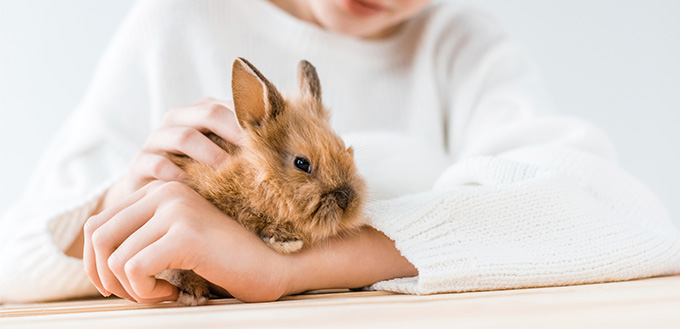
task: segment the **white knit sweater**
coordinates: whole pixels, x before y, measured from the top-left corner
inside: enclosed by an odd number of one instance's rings
[[[337,35],[297,20],[265,1],[185,0],[147,0],[138,2],[107,50],[85,98],[50,145],[23,199],[0,220],[0,301],[32,301],[66,298],[98,294],[83,271],[82,261],[64,256],[63,251],[73,240],[103,191],[126,170],[133,156],[169,108],[193,103],[206,96],[230,100],[230,66],[236,56],[246,57],[282,90],[294,90],[296,64],[303,57],[318,67],[326,104],[331,108],[333,127],[354,145],[359,169],[369,182],[373,199],[366,212],[369,223],[393,239],[403,255],[419,269],[419,276],[376,283],[371,288],[418,294],[574,284],[636,278],[680,272],[680,234],[657,199],[641,184],[617,166],[610,142],[600,131],[581,121],[546,115],[549,108],[542,85],[526,56],[486,16],[451,4],[431,6],[386,40],[368,41]]]

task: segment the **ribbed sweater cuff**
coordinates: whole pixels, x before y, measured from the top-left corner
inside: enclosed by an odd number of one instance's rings
[[[419,277],[394,279],[373,284],[370,289],[412,294],[422,294],[567,285],[624,280],[677,273],[680,267],[678,231],[657,232],[657,228],[650,230],[641,228],[639,224],[602,218],[599,209],[593,209],[594,213],[575,213],[561,219],[558,214],[563,212],[558,205],[550,205],[556,212],[541,213],[524,211],[516,215],[511,203],[492,204],[499,195],[488,197],[479,194],[456,191],[440,191],[387,201],[374,202],[367,210],[371,225],[393,239],[396,247],[419,271]],[[496,212],[501,208],[507,210],[507,215],[489,216],[484,211]],[[526,197],[527,202],[540,197],[541,190]],[[549,190],[544,191],[548,194],[554,194]],[[450,210],[442,213],[441,208]]]
[[[82,260],[67,256],[63,253],[71,244],[82,229],[84,223],[98,204],[104,193],[112,183],[108,182],[97,188],[87,196],[68,207],[58,215],[45,214],[44,217],[52,217],[43,221],[42,227],[18,233],[22,243],[10,243],[15,246],[21,246],[21,249],[5,250],[2,261],[6,264],[13,264],[11,268],[0,268],[0,272],[3,277],[0,288],[0,302],[31,302],[73,298],[99,295],[85,273]]]
[[[82,229],[84,224],[91,215],[94,210],[96,209],[105,193],[111,185],[111,181],[100,186],[76,205],[49,220],[47,227],[53,242],[63,253],[73,242]]]
[[[422,241],[428,240],[430,235],[437,234],[436,227],[431,227],[436,221],[426,221],[422,219],[432,207],[428,206],[443,192],[428,192],[428,193],[391,200],[371,202],[365,209],[365,214],[369,224],[395,241],[395,246],[407,260],[415,266],[421,274],[427,275],[429,265],[426,260],[422,258],[420,252]],[[379,282],[368,288],[376,290],[386,290],[411,294],[424,294],[420,286],[422,277],[418,277],[402,278]]]
[[[390,200],[376,201],[368,205],[365,212],[368,223],[394,240],[396,248],[419,270],[419,277],[388,280],[371,285],[372,289],[414,294],[421,294],[565,285],[624,280],[677,273],[680,266],[680,231],[668,226],[663,213],[643,196],[611,198],[611,194],[619,190],[629,190],[632,183],[624,174],[614,172],[606,165],[598,166],[592,162],[579,165],[569,161],[576,169],[570,174],[511,161],[487,158],[454,167],[436,190]],[[610,175],[612,179],[605,181],[582,178],[592,176],[597,177]],[[585,168],[598,168],[599,174],[585,173]],[[630,205],[642,201],[639,209]],[[643,215],[657,218],[642,220]],[[574,173],[581,173],[580,179]]]

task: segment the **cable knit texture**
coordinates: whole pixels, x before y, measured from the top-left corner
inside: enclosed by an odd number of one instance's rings
[[[170,108],[191,104],[206,96],[230,100],[231,61],[238,56],[251,60],[280,90],[296,89],[296,63],[305,58],[317,67],[334,128],[354,147],[358,168],[368,181],[372,200],[366,208],[366,221],[392,238],[402,254],[418,268],[419,276],[375,283],[371,288],[418,294],[589,283],[680,273],[680,235],[660,203],[644,186],[618,167],[609,139],[588,123],[553,115],[542,84],[525,53],[505,36],[494,21],[475,11],[450,4],[433,4],[385,39],[370,41],[334,34],[296,19],[263,0],[239,1],[213,0],[148,0],[137,3],[108,47],[84,99],[61,130],[41,162],[22,200],[9,210],[0,222],[0,301],[37,301],[97,295],[82,269],[82,262],[63,255],[110,183],[126,170],[133,156]]]

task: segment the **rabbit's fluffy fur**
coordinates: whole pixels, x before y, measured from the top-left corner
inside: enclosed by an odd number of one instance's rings
[[[244,133],[244,146],[238,147],[212,134],[207,135],[230,154],[229,158],[218,170],[187,157],[175,156],[171,159],[187,173],[187,184],[232,218],[259,235],[268,246],[281,253],[294,252],[319,241],[360,227],[361,211],[365,192],[365,183],[356,170],[352,148],[346,148],[344,143],[330,127],[328,113],[322,103],[320,83],[315,68],[306,61],[300,61],[298,68],[299,93],[284,98],[276,89],[254,66],[244,59],[239,58],[234,61],[232,72],[232,90],[237,120]],[[180,293],[179,302],[188,305],[204,304],[209,296],[208,282],[191,271],[168,270],[158,276],[179,287]]]

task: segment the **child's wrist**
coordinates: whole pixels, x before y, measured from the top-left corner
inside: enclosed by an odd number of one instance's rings
[[[257,268],[252,269],[252,272],[262,275],[249,277],[246,286],[250,286],[245,295],[234,295],[234,297],[245,301],[254,302],[273,301],[285,296],[301,292],[305,290],[296,290],[300,283],[305,281],[300,277],[299,264],[297,258],[292,255],[281,254],[276,252],[265,246],[262,247],[266,250],[264,254],[259,257],[260,263]]]
[[[311,278],[307,275],[312,272],[308,269],[309,261],[308,252],[303,251],[291,254],[281,255],[281,272],[281,284],[282,290],[281,297],[304,292],[310,289],[310,282]]]

